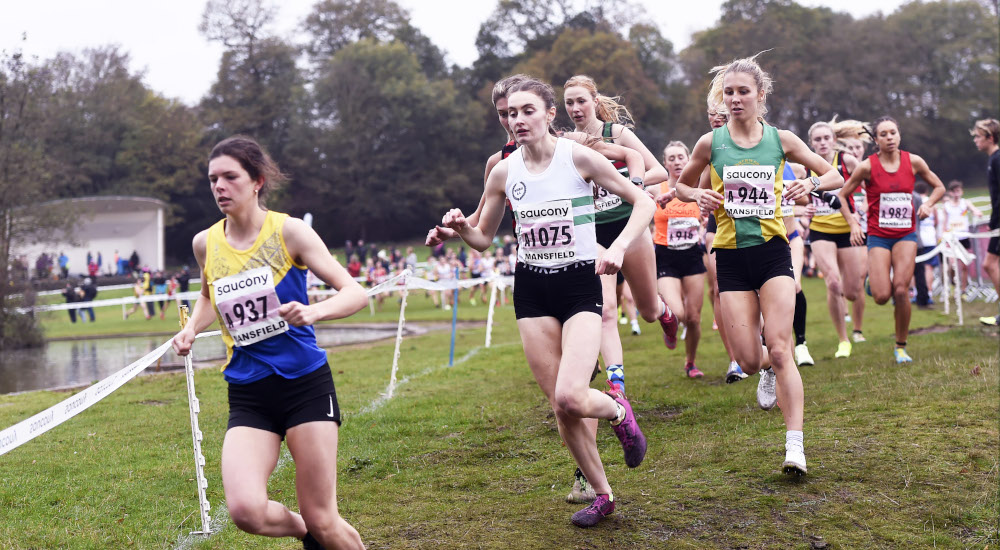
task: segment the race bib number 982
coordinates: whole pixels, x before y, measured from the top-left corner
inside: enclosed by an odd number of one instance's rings
[[[289,327],[286,321],[279,316],[280,302],[276,293],[272,270],[268,265],[216,280],[211,284],[217,310],[222,321],[233,340],[235,346],[243,346],[258,342],[287,331]]]
[[[724,207],[728,215],[733,218],[757,217],[763,219],[775,219],[776,201],[774,188],[775,176],[775,166],[739,165],[741,166],[724,166],[723,174]]]
[[[881,193],[879,204],[879,217],[878,224],[880,228],[884,228],[903,229],[912,227],[913,210],[912,195],[909,193]]]

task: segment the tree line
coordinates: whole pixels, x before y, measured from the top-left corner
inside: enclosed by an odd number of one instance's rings
[[[192,235],[220,218],[205,177],[207,152],[216,141],[239,132],[259,139],[292,179],[268,206],[298,215],[311,211],[317,231],[332,247],[346,239],[398,239],[422,235],[450,205],[473,209],[481,192],[483,163],[505,140],[489,98],[495,80],[522,71],[560,86],[570,75],[590,74],[606,95],[619,95],[635,117],[637,134],[656,152],[673,138],[692,144],[706,130],[705,101],[710,67],[768,49],[759,60],[775,79],[775,93],[769,100],[769,123],[804,135],[811,123],[835,116],[870,120],[887,113],[899,119],[905,147],[921,154],[941,177],[981,185],[983,162],[967,137],[973,120],[999,115],[997,3],[993,0],[910,2],[890,14],[857,18],[831,9],[806,7],[791,0],[728,0],[714,26],[695,35],[690,45],[678,52],[637,4],[592,0],[582,6],[570,0],[500,0],[476,36],[477,60],[469,67],[448,66],[440,49],[409,22],[409,13],[391,0],[318,0],[292,40],[276,35],[269,26],[278,8],[258,0],[208,0],[200,28],[205,36],[226,46],[214,84],[196,106],[169,99],[144,84],[142,74],[129,70],[129,53],[116,45],[40,60],[5,51],[0,68],[0,253],[8,260],[10,242],[18,230],[15,213],[46,199],[106,194],[135,194],[168,201],[167,256],[178,263],[189,262]],[[561,109],[556,125],[573,126]]]

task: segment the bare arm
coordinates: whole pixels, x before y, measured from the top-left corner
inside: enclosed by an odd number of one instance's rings
[[[863,242],[863,232],[857,217],[850,210],[848,199],[861,184],[861,183],[869,178],[871,173],[871,165],[869,160],[864,160],[858,164],[847,181],[839,191],[838,194],[841,204],[840,212],[848,223],[851,229],[851,243],[856,246],[860,246]]]
[[[173,339],[173,348],[176,354],[183,356],[188,354],[197,334],[203,331],[216,321],[216,317],[212,307],[207,280],[204,276],[207,244],[207,238],[208,230],[203,230],[195,236],[192,243],[193,252],[203,275],[203,281],[201,287],[201,296],[196,302],[187,323]]]
[[[647,229],[655,210],[655,204],[647,194],[622,176],[598,153],[582,147],[573,147],[573,161],[582,176],[613,193],[632,205],[633,209],[628,221],[620,234],[597,262],[596,269],[599,274],[614,274],[620,269],[624,253],[632,241]]]
[[[708,133],[700,138],[693,149],[690,160],[683,170],[675,186],[678,199],[685,202],[697,202],[703,213],[715,211],[722,203],[724,197],[711,189],[710,169],[712,134]]]
[[[507,175],[507,163],[504,159],[493,169],[487,178],[483,196],[481,200],[483,206],[477,224],[473,225],[462,213],[460,209],[453,209],[444,215],[441,225],[453,230],[471,247],[481,252],[487,249],[491,245],[504,212],[505,186]]]
[[[929,167],[925,160],[917,155],[911,153],[910,157],[914,175],[918,175],[928,183],[933,188],[927,200],[922,204],[918,212],[919,218],[924,219],[932,213],[934,205],[941,199],[945,192],[945,187],[940,179]]]
[[[306,266],[321,280],[339,292],[329,299],[309,305],[293,301],[281,305],[279,312],[281,316],[295,326],[311,325],[318,321],[345,318],[364,308],[368,302],[365,290],[358,284],[332,255],[317,233],[300,219],[288,217],[282,228],[283,237],[288,252],[297,262]]]
[[[645,184],[649,185],[663,182],[669,180],[669,175],[667,171],[660,163],[657,159],[633,132],[624,126],[614,125],[613,132],[617,130],[620,134],[616,139],[616,143],[637,151],[642,155],[645,170],[643,179]],[[630,176],[634,174],[630,170]]]
[[[594,150],[602,155],[608,160],[624,162],[630,175],[638,177],[645,180],[644,176],[646,172],[645,161],[641,153],[634,149],[613,143],[609,143],[582,132],[566,132],[562,136]]]
[[[790,184],[786,185],[784,193],[790,201],[812,191],[824,191],[837,189],[843,186],[844,180],[837,170],[828,162],[810,149],[797,136],[786,130],[778,130],[781,141],[787,159],[802,164],[807,169],[819,175],[820,185],[814,189],[812,184],[803,178],[797,179]]]

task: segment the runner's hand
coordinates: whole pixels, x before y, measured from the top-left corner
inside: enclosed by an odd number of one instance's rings
[[[853,246],[862,246],[864,243],[864,233],[859,223],[852,223],[851,228],[850,241]]]
[[[623,262],[624,250],[614,242],[610,247],[603,251],[600,255],[596,263],[595,268],[596,273],[600,275],[614,275],[619,271]]]
[[[696,201],[704,214],[709,214],[718,209],[723,202],[723,196],[713,190],[707,189],[700,189]]]
[[[195,335],[193,331],[184,328],[178,333],[174,337],[172,341],[172,347],[176,355],[180,356],[184,356],[188,355],[195,339]]]
[[[470,227],[467,219],[462,213],[461,209],[456,208],[449,211],[443,216],[441,225],[446,227],[460,234],[462,230]]]
[[[787,201],[792,201],[808,193],[812,190],[813,186],[811,182],[796,179],[784,187],[783,196]]]
[[[318,320],[318,316],[316,315],[312,306],[302,304],[296,301],[292,301],[281,305],[279,309],[279,315],[293,326],[305,326],[314,324]]]
[[[437,226],[429,230],[424,244],[431,247],[436,246],[452,238],[455,238],[459,235],[454,231],[445,227]]]
[[[923,220],[930,216],[933,212],[932,207],[930,207],[926,204],[922,204],[918,210],[918,215],[919,219]]]
[[[664,208],[668,203],[676,197],[676,192],[674,189],[670,189],[669,191],[660,195],[655,199],[657,204],[660,208]]]

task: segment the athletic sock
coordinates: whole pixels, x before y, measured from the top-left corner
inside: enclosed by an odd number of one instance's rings
[[[897,340],[896,345],[896,347],[901,348],[905,348],[907,344],[907,342],[898,342]]]
[[[800,449],[804,449],[803,442],[803,432],[801,431],[788,430],[786,433],[786,445],[796,446]]]
[[[606,371],[608,380],[613,383],[618,382],[624,384],[624,372],[622,364],[616,364],[607,366]]]
[[[793,327],[796,341],[796,345],[804,344],[806,340],[806,317],[807,303],[804,293],[800,290],[796,295],[796,299],[793,320]]]

